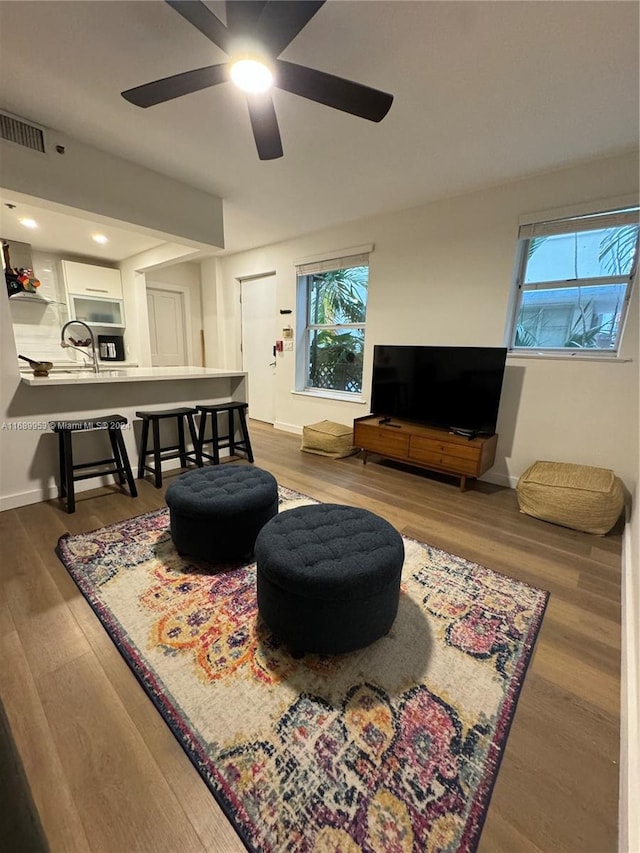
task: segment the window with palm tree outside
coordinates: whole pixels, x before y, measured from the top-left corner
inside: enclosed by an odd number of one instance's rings
[[[637,269],[639,225],[637,208],[535,223],[521,227],[519,237],[516,285],[517,291],[511,323],[510,351],[514,353],[531,351],[541,354],[575,354],[578,350],[582,355],[615,356],[619,350],[633,282]]]
[[[304,362],[304,390],[320,390],[358,395],[362,393],[363,359],[369,271],[368,256],[364,255],[298,267],[299,294],[304,300],[306,317],[303,352]]]

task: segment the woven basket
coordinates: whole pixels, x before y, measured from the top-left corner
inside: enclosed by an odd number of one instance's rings
[[[516,488],[519,507],[522,512],[540,519],[592,534],[605,534],[614,526],[623,508],[624,502],[622,483],[612,470],[568,463],[537,461],[522,474]]]
[[[353,430],[349,426],[325,420],[321,422],[303,427],[303,436],[301,450],[307,452],[334,458],[342,458],[358,452],[359,448],[353,446]]]

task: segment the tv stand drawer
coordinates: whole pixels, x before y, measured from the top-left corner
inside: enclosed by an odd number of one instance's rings
[[[460,474],[465,474],[471,476],[477,476],[478,470],[478,454],[473,458],[465,458],[448,453],[430,450],[423,448],[414,448],[414,442],[412,441],[410,446],[409,457],[409,461],[416,462],[439,469],[445,469]]]
[[[412,435],[410,442],[410,456],[418,460],[422,459],[427,460],[434,455],[446,454],[448,456],[456,457],[460,460],[472,460],[475,464],[479,460],[481,453],[481,447],[470,443],[461,444],[456,441],[444,439],[440,440],[435,440],[431,438],[427,438],[417,435]]]
[[[368,451],[412,465],[460,477],[460,488],[465,490],[467,477],[478,478],[494,464],[497,441],[497,435],[477,437],[469,440],[441,429],[394,418],[389,424],[380,424],[380,415],[370,415],[354,420],[354,445],[363,449],[365,464]]]
[[[403,459],[407,458],[409,450],[410,435],[403,432],[399,429],[356,422],[354,432],[354,444],[370,451]]]

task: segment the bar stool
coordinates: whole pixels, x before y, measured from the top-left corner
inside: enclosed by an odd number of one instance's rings
[[[197,409],[185,407],[167,410],[153,411],[137,411],[135,416],[140,417],[143,421],[138,470],[138,479],[144,478],[146,470],[154,475],[155,488],[160,488],[162,484],[162,474],[161,463],[166,460],[180,458],[181,467],[186,467],[188,462],[195,462],[199,468],[203,466],[194,419]],[[160,420],[175,419],[178,431],[178,445],[162,446],[160,442]],[[187,423],[194,449],[193,451],[186,451],[184,424],[185,418]],[[150,422],[152,426],[153,449],[147,450]],[[146,460],[148,456],[153,456],[153,464],[149,465]]]
[[[202,457],[213,461],[215,465],[220,464],[220,449],[229,448],[231,457],[235,455],[238,449],[245,453],[249,462],[253,463],[254,459],[246,419],[246,413],[249,405],[245,402],[231,402],[222,404],[210,405],[197,405],[197,410],[201,415],[198,440]],[[219,435],[217,415],[228,413],[228,435]],[[242,436],[241,440],[236,440],[235,435],[234,412],[239,414],[239,425]],[[208,414],[211,418],[212,438],[204,439]],[[212,444],[213,454],[205,452],[203,448],[205,444]]]
[[[98,418],[51,422],[50,427],[58,436],[60,472],[60,498],[67,498],[67,513],[75,513],[75,496],[74,483],[80,480],[92,478],[112,473],[117,475],[120,485],[124,485],[126,479],[131,497],[137,497],[137,492],[121,430],[128,422],[125,417],[117,414],[109,414]],[[110,458],[86,463],[74,464],[73,460],[72,439],[73,432],[107,430],[113,454]],[[74,473],[79,470],[102,467],[102,470],[79,474]],[[113,466],[108,468],[102,466]]]

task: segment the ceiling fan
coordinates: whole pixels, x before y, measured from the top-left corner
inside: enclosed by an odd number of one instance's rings
[[[246,91],[250,120],[259,158],[265,160],[280,158],[283,153],[279,129],[269,86],[273,86],[308,99],[374,122],[380,122],[391,108],[393,95],[305,66],[277,58],[324,4],[325,0],[226,0],[226,27],[202,0],[165,0],[169,5],[212,42],[230,56],[229,62],[184,72],[129,89],[121,93],[126,100],[137,106],[145,108],[203,89],[232,80]],[[261,78],[256,82],[242,83],[242,72],[257,71]]]

